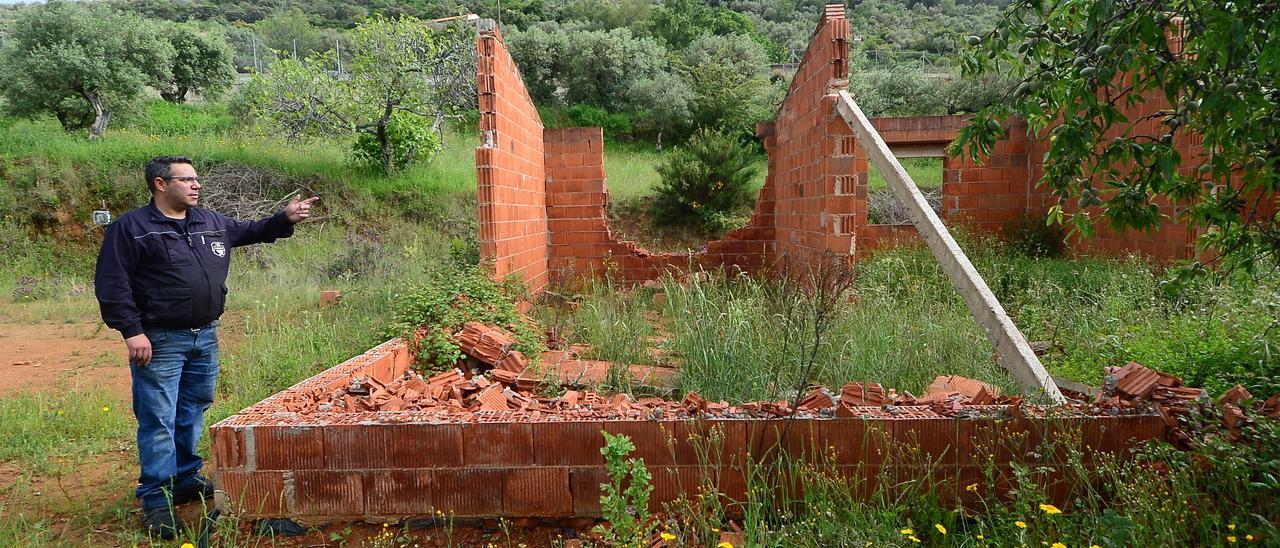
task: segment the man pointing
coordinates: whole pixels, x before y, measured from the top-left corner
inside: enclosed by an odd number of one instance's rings
[[[213,484],[199,473],[203,463],[195,451],[203,429],[203,415],[212,403],[218,370],[218,343],[216,327],[225,305],[227,275],[232,248],[292,236],[295,224],[309,217],[317,196],[302,201],[295,197],[283,210],[268,218],[255,221],[234,220],[197,206],[201,181],[188,157],[156,157],[147,163],[144,174],[153,197],[149,204],[129,212],[107,227],[95,272],[95,289],[104,323],[122,333],[128,350],[132,380],[133,409],[138,421],[137,441],[141,470],[136,495],[141,502],[143,527],[149,534],[168,539],[180,533],[182,526],[172,506],[213,496]]]

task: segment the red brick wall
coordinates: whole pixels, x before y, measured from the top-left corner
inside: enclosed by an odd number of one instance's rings
[[[1025,122],[1008,120],[1005,125],[1006,138],[996,141],[990,156],[981,163],[972,162],[963,156],[944,158],[944,171],[942,216],[947,222],[959,222],[987,233],[1000,233],[1005,223],[1017,218],[1027,211],[1033,183],[1029,176],[1028,154],[1029,146]]]
[[[1162,199],[1156,201],[1163,213],[1172,217],[1151,232],[1128,230],[1118,232],[1110,228],[1100,208],[1092,208],[1091,213],[1095,220],[1096,234],[1089,238],[1069,238],[1068,248],[1075,253],[1089,255],[1120,255],[1138,252],[1160,262],[1195,257],[1194,241],[1198,234],[1196,230],[1175,218],[1180,209],[1173,202]],[[1183,157],[1182,174],[1189,175],[1197,168],[1202,151],[1202,136],[1181,132],[1174,138],[1174,145]],[[1120,106],[1121,113],[1132,121],[1170,108],[1168,101],[1157,92],[1147,96],[1147,103]],[[1037,181],[1043,174],[1043,158],[1049,147],[1049,140],[1045,137],[1031,140],[1032,158],[1030,176]],[[1164,132],[1156,117],[1140,122],[1134,129],[1133,134],[1159,135]],[[1039,188],[1031,206],[1041,205],[1045,209],[1058,202],[1045,188]],[[1114,128],[1103,137],[1104,142],[1121,133],[1121,128]],[[1107,189],[1101,177],[1095,177],[1094,186],[1100,189]],[[1069,212],[1079,210],[1072,199],[1065,206]]]
[[[480,231],[479,237],[481,259],[492,266],[494,276],[500,280],[512,275],[521,277],[535,294],[548,283],[548,229],[546,215],[544,157],[541,120],[497,28],[481,33],[477,41],[479,58],[477,80],[480,120],[481,144],[476,150]]]
[[[928,406],[899,406],[893,415],[878,407],[853,407],[854,418],[798,417],[790,422],[774,418],[670,417],[651,419],[632,414],[584,415],[567,407],[549,412],[442,413],[435,411],[293,413],[283,403],[318,389],[329,391],[348,385],[354,376],[389,381],[404,374],[413,359],[404,341],[396,338],[282,391],[210,427],[210,471],[231,510],[247,518],[300,518],[317,520],[394,519],[447,513],[459,518],[601,516],[599,484],[607,482],[600,431],[628,435],[653,476],[652,510],[696,492],[705,477],[726,497],[732,514],[746,498],[748,462],[769,460],[782,451],[867,480],[854,496],[867,497],[879,485],[882,470],[901,478],[928,477],[948,500],[971,503],[961,486],[982,481],[983,473],[994,473],[1000,490],[1015,486],[1011,463],[1061,465],[1054,456],[1033,457],[1034,445],[1051,436],[1067,440],[1090,461],[1103,451],[1121,457],[1131,445],[1163,436],[1164,424],[1156,413],[1095,416],[1061,410],[1046,414],[1021,412],[1014,418],[1006,406],[971,406],[977,412],[964,418],[939,416]],[[1069,499],[1070,484],[1039,485],[1056,504]],[[704,442],[714,427],[723,434],[716,445]]]
[[[745,226],[728,234],[723,240],[709,242],[702,252],[692,254],[678,253],[653,254],[631,242],[618,240],[608,228],[606,209],[608,194],[603,163],[603,133],[601,128],[566,128],[544,130],[548,225],[550,233],[550,268],[554,280],[611,272],[618,281],[639,282],[656,278],[669,269],[683,269],[692,266],[712,267],[735,265],[749,271],[766,266],[772,256],[771,201],[772,190],[767,183],[757,202],[757,212]]]
[[[963,157],[943,157],[942,218],[950,225],[962,225],[985,233],[1000,234],[1006,224],[1026,212],[1042,213],[1058,200],[1037,183],[1042,174],[1043,155],[1048,151],[1048,140],[1030,135],[1024,121],[1010,120],[1005,123],[1006,137],[996,142],[989,157],[975,163]],[[1171,221],[1150,232],[1127,230],[1117,234],[1102,219],[1093,238],[1069,240],[1069,247],[1074,253],[1110,255],[1139,253],[1160,261],[1194,257],[1195,230],[1181,221]],[[967,121],[964,116],[873,118],[873,123],[888,145],[948,145]],[[909,242],[918,237],[909,225],[890,227],[860,224],[858,229],[859,251],[863,252]],[[1174,143],[1189,162],[1183,170],[1187,175],[1195,169],[1201,150],[1199,136],[1183,134]],[[1156,98],[1147,104],[1128,107],[1125,113],[1132,120],[1169,107],[1163,98]],[[1168,200],[1158,200],[1164,212],[1172,215],[1179,211]],[[1158,131],[1153,120],[1136,129],[1138,133]],[[1099,211],[1094,209],[1095,218],[1104,219]]]
[[[775,119],[774,144],[766,147],[769,157],[769,173],[775,184],[775,224],[778,260],[798,266],[819,264],[827,255],[851,256],[854,251],[856,227],[866,224],[867,213],[865,189],[867,165],[866,153],[857,144],[852,131],[835,110],[836,96],[830,92],[846,87],[849,24],[842,5],[827,6]]]
[[[941,218],[950,225],[961,225],[987,233],[1001,233],[1005,223],[1023,214],[1027,209],[1033,183],[1028,174],[1028,143],[1025,124],[1017,120],[1005,123],[1007,137],[996,142],[990,157],[979,163],[960,157],[943,156],[943,174]],[[872,124],[890,147],[907,146],[935,146],[942,148],[950,144],[968,121],[968,116],[921,116],[872,119]],[[860,224],[858,231],[860,253],[883,248],[919,239],[912,225],[878,225]]]

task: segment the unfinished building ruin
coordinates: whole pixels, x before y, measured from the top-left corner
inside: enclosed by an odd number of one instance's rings
[[[469,353],[481,367],[424,378],[409,373],[414,357],[406,341],[394,339],[281,392],[211,427],[212,467],[225,496],[221,503],[248,517],[327,519],[415,517],[443,512],[460,517],[600,517],[600,484],[606,481],[600,431],[629,435],[654,476],[653,508],[709,483],[730,503],[744,500],[752,465],[780,454],[831,456],[827,463],[870,495],[881,481],[926,473],[945,496],[965,502],[964,487],[992,468],[1008,488],[1014,462],[1060,467],[1060,454],[1034,452],[1043,441],[1058,440],[1094,459],[1167,434],[1166,407],[1202,394],[1140,366],[1113,370],[1114,394],[1088,402],[1040,408],[966,379],[940,377],[924,396],[893,395],[873,383],[849,383],[838,395],[815,389],[793,410],[772,401],[730,405],[689,397],[680,402],[570,391],[555,399],[534,395],[523,357],[515,358],[503,335],[475,327]],[[477,152],[481,253],[497,277],[519,276],[535,293],[568,276],[587,276],[612,268],[625,282],[652,280],[671,268],[731,266],[758,273],[783,260],[814,265],[833,255],[853,260],[869,251],[920,237],[937,240],[925,215],[913,225],[870,225],[867,196],[868,164],[910,155],[943,157],[941,221],[990,232],[1026,212],[1041,211],[1051,198],[1035,184],[1044,147],[1019,121],[1006,122],[1006,135],[983,165],[944,155],[964,119],[956,116],[864,119],[845,89],[849,30],[842,5],[826,7],[776,119],[756,128],[768,154],[768,176],[749,224],[691,254],[654,254],[613,236],[607,225],[603,135],[599,128],[545,129],[496,26],[483,25],[478,40],[481,144]],[[1151,233],[1102,235],[1077,251],[1106,253],[1141,251],[1161,260],[1190,257],[1194,232],[1185,226],[1169,225]],[[1021,334],[1000,349],[1001,311],[985,326],[1001,353],[1020,351]],[[1078,485],[1050,479],[1042,487],[1053,501],[1064,501]],[[714,431],[721,442],[708,450],[690,440]],[[1189,137],[1179,144],[1192,154],[1198,145]],[[1029,376],[1055,390],[1042,371]]]

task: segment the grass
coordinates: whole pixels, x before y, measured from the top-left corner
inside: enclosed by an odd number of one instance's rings
[[[103,390],[36,393],[20,392],[0,399],[0,441],[0,461],[16,461],[38,473],[47,473],[56,468],[59,460],[86,460],[93,454],[127,445],[126,441],[133,432],[131,413],[127,408],[121,408],[118,397]]]
[[[939,188],[942,184],[942,158],[930,157],[921,157],[917,158],[901,158],[900,162],[917,186],[922,189],[930,189]],[[886,189],[887,185],[883,175],[873,163],[868,162],[868,189],[872,191]]]
[[[746,401],[787,397],[803,380],[835,388],[850,380],[871,381],[918,394],[936,375],[960,374],[1014,390],[1015,383],[994,360],[991,345],[928,250],[920,246],[886,251],[858,263],[850,305],[840,308],[818,348],[811,377],[800,379],[798,351],[813,338],[811,325],[795,314],[795,298],[774,282],[718,275],[686,282],[668,278],[664,285],[665,304],[645,307],[666,325],[669,350],[682,360],[678,388],[715,399]],[[1029,341],[1051,341],[1057,349],[1041,359],[1052,374],[1099,385],[1104,367],[1134,361],[1175,374],[1216,394],[1239,382],[1258,395],[1280,391],[1280,329],[1275,329],[1280,288],[1274,281],[1250,282],[1238,280],[1204,281],[1179,294],[1170,294],[1160,273],[1139,259],[1053,259],[1028,257],[998,242],[962,237],[963,248]],[[575,341],[603,348],[626,347],[620,358],[646,362],[650,343],[630,333],[644,333],[650,322],[633,302],[642,291],[620,298],[617,290],[587,291],[573,321]]]

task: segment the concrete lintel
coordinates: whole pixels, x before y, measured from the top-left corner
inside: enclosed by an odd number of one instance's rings
[[[1014,377],[1026,392],[1040,392],[1056,403],[1067,402],[1054,381],[1043,367],[1023,336],[942,222],[913,181],[849,93],[839,90],[836,109],[853,130],[872,161],[884,176],[889,186],[904,205],[912,222],[961,295],[974,318],[983,328],[1001,359],[1001,363]]]

